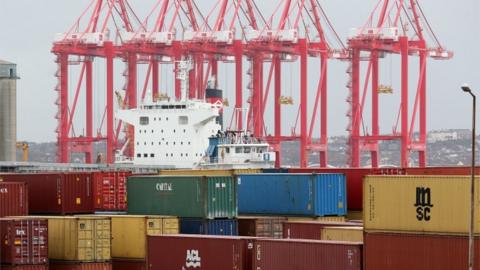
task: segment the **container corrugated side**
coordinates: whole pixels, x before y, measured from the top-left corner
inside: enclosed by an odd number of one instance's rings
[[[340,173],[345,175],[347,183],[347,200],[348,210],[362,210],[363,204],[363,195],[362,191],[363,187],[363,178],[367,175],[402,175],[406,174],[405,169],[401,168],[314,168],[306,168],[302,169],[298,168],[289,168],[288,171],[290,173],[317,173],[321,174],[326,173]]]
[[[0,265],[0,268],[3,270],[49,270],[49,265],[43,264],[39,264],[41,265]]]
[[[112,270],[112,263],[110,262],[74,262],[56,261],[52,261],[50,265],[50,270]]]
[[[147,235],[166,234],[179,234],[179,221],[177,217],[157,216],[145,216],[123,215],[110,215],[112,226],[112,258],[136,259],[145,260],[146,256],[146,243]]]
[[[9,216],[13,216],[28,215],[28,189],[26,183],[4,182],[0,182],[0,217]]]
[[[147,259],[150,270],[178,269],[230,269],[247,270],[251,264],[252,252],[248,247],[253,245],[253,240],[243,237],[206,236],[186,235],[181,235],[171,236],[164,235],[160,236],[148,236],[148,257]]]
[[[92,177],[92,173],[88,172],[70,173],[58,172],[60,173],[27,173],[5,174],[0,174],[0,178],[5,181],[18,182],[23,182],[27,183],[28,189],[32,192],[28,192],[29,208],[29,214],[69,214],[94,213]]]
[[[369,176],[365,178],[364,199],[364,226],[366,230],[399,231],[431,232],[442,233],[468,233],[469,228],[470,206],[470,177],[464,176]],[[480,205],[479,192],[479,182],[477,177],[475,195],[476,205]],[[480,219],[476,219],[475,232],[480,233]],[[475,216],[480,216],[480,208],[476,208]]]
[[[354,226],[346,227],[340,227],[331,226],[327,227],[322,228],[322,240],[338,241],[359,242],[363,242],[363,227],[352,227]]]
[[[306,240],[278,239],[256,239],[254,242],[254,250],[253,269],[261,269],[290,270],[294,269],[309,270],[327,269],[358,270],[362,270],[362,243]]]
[[[366,233],[364,254],[365,260],[365,269],[372,270],[382,270],[386,269],[393,270],[402,270],[447,269],[468,269],[468,236],[462,236],[435,235],[417,234],[395,233]],[[480,270],[480,256],[477,256],[480,249],[480,239],[477,237],[474,242],[475,253],[474,260],[474,269]]]
[[[248,217],[242,216],[238,218],[239,235],[244,236],[260,237],[279,238],[283,238],[283,224],[287,219],[284,217]]]
[[[238,235],[238,225],[237,220],[233,219],[213,219],[215,220],[203,219],[181,218],[180,221],[180,234],[190,234],[213,235],[234,236]]]
[[[48,217],[49,229],[49,259],[54,260],[93,262],[101,262],[111,260],[111,219],[106,217],[78,216],[76,217]]]
[[[316,221],[317,222],[347,222],[347,217],[345,216],[326,216],[324,217],[287,217],[287,220],[293,222]]]
[[[322,232],[323,228],[328,227],[356,227],[360,224],[356,223],[346,222],[327,222],[305,221],[288,221],[283,223],[283,237],[286,238],[299,239],[303,239],[322,240]]]
[[[238,188],[239,214],[277,215],[308,216],[340,216],[345,215],[347,210],[346,199],[346,184],[344,175],[340,174],[251,174],[237,176]]]
[[[163,215],[210,219],[219,218],[233,218],[237,216],[237,207],[236,190],[234,178],[230,176],[226,177],[182,176],[137,176],[130,177],[127,183],[128,189],[128,214],[155,215]]]
[[[141,260],[130,259],[118,258],[113,258],[112,261],[112,270],[146,270],[149,268],[145,259]]]
[[[159,175],[166,176],[232,176],[233,174],[233,170],[193,170],[187,169],[189,170],[161,170],[159,171]]]
[[[44,264],[48,264],[48,221],[45,219],[32,218],[26,217],[24,218],[4,218],[0,219],[0,237],[1,241],[0,246],[0,261],[3,264],[18,265],[25,265],[29,264],[33,265]]]

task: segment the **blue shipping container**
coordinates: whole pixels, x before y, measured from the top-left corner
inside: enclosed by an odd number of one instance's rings
[[[220,220],[197,219],[189,218],[180,218],[180,233],[185,234],[190,234],[213,235],[234,236],[238,236],[238,224],[237,220],[230,219]]]
[[[346,182],[344,174],[246,174],[237,176],[238,188],[238,200],[239,214],[283,215],[292,216],[341,216],[346,215],[347,211],[346,198]]]

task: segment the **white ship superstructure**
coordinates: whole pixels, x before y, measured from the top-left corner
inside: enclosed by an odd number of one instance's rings
[[[191,101],[162,101],[145,104],[136,109],[119,111],[117,115],[119,119],[126,122],[134,127],[134,152],[133,163],[139,165],[159,165],[177,168],[192,168],[196,166],[203,157],[209,145],[209,138],[220,131],[221,127],[216,121],[222,104],[212,104],[200,101]]]

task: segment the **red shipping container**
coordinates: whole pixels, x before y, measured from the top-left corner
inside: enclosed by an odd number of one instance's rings
[[[329,241],[278,239],[256,239],[254,246],[253,269],[271,270],[291,270],[296,269],[307,270],[330,269],[334,270],[338,269],[345,270],[362,270],[362,243],[337,242]]]
[[[288,170],[289,173],[340,173],[346,175],[347,187],[347,204],[348,210],[363,210],[363,177],[367,175],[404,175],[406,170],[399,168],[320,168],[312,169],[314,168],[298,169],[300,168],[295,169],[293,168]]]
[[[28,187],[29,214],[69,214],[92,213],[94,212],[93,202],[92,173],[88,172],[78,173],[71,173],[57,172],[59,173],[23,174],[25,173],[11,174],[0,174],[0,179],[10,182],[26,182]]]
[[[30,218],[26,217],[21,219],[11,218],[6,218],[0,219],[0,237],[1,241],[0,246],[1,262],[4,264],[16,265],[37,264],[48,264],[48,222],[46,219]]]
[[[43,265],[1,265],[0,268],[2,270],[49,270],[49,266],[45,264],[41,264]]]
[[[364,255],[365,269],[372,270],[383,270],[387,269],[392,270],[450,270],[467,269],[468,263],[468,236],[458,236],[436,235],[392,233],[365,233],[364,237],[365,241],[365,250]],[[478,256],[478,250],[480,250],[480,240],[477,236],[475,243],[474,269],[480,270],[480,256]]]
[[[0,180],[0,217],[9,216],[19,216],[28,215],[28,191],[26,183],[2,182]]]
[[[127,211],[126,188],[126,183],[127,179],[131,174],[131,172],[123,171],[117,172],[94,172],[93,177],[94,185],[93,183],[94,202],[95,210],[100,211]]]
[[[52,261],[50,264],[50,270],[112,270],[112,266],[111,262],[93,263],[80,262],[56,261]]]
[[[159,235],[157,236],[148,236],[147,244],[148,250],[147,261],[150,270],[196,269],[197,270],[224,270],[229,269],[246,270],[250,270],[253,242],[253,238],[237,237],[206,236],[184,235]]]
[[[113,258],[112,261],[112,270],[147,270],[147,264],[145,260],[122,259],[118,258]]]
[[[332,227],[336,226],[341,227],[345,227],[349,226],[354,227],[360,226],[358,222],[328,222],[306,221],[298,221],[293,222],[284,222],[283,227],[283,238],[299,239],[322,240],[322,229],[325,227]]]

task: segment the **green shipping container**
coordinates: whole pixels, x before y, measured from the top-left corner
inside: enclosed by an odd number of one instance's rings
[[[236,190],[234,177],[230,176],[133,176],[128,178],[127,187],[128,214],[153,215],[167,215],[171,216],[214,219],[215,218],[232,218],[236,217],[238,212]]]

